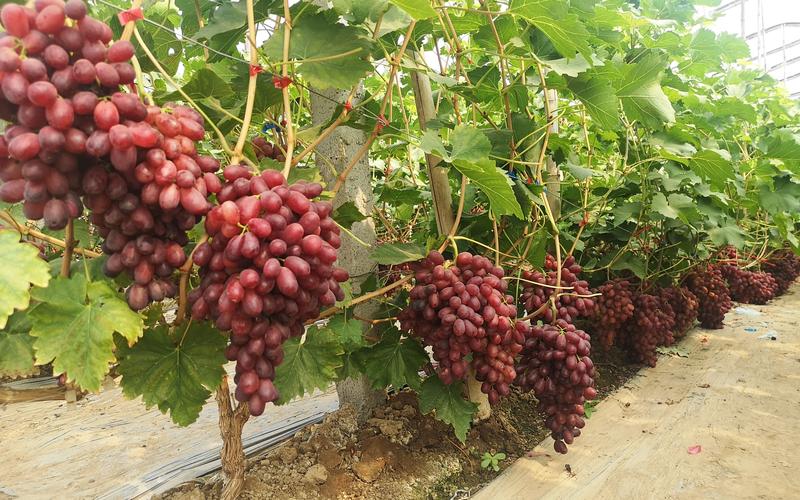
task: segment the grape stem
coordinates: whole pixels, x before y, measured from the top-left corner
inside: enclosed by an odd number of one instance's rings
[[[61,277],[69,278],[70,274],[70,267],[72,258],[73,250],[75,244],[74,237],[74,230],[73,219],[69,217],[65,231],[65,243],[60,272]]]
[[[412,33],[415,27],[416,21],[412,21],[409,26],[404,38],[403,43],[394,59],[391,63],[391,71],[388,78],[387,87],[381,106],[379,115],[379,119],[383,119],[390,98],[397,71],[403,56],[411,39]],[[338,176],[332,190],[334,196],[340,190],[353,167],[360,161],[370,148],[377,137],[382,127],[380,123],[376,123],[375,127],[368,139]],[[290,169],[290,157],[287,155],[287,165]],[[286,167],[283,174],[288,176],[288,170]]]
[[[53,246],[65,249],[66,247],[66,242],[57,238],[48,235],[24,225],[19,224],[7,211],[0,211],[0,219],[8,223],[13,225],[15,230],[24,236],[28,236],[45,242]],[[100,253],[90,250],[73,246],[72,252],[86,257],[93,258],[101,257]]]
[[[233,151],[232,163],[236,163],[241,156],[247,139],[252,118],[258,73],[255,71],[250,71],[248,86],[248,91],[245,109],[245,114],[238,140]],[[253,0],[247,0],[246,3],[248,27],[249,55],[251,68],[257,66],[258,62],[258,54],[256,44],[256,32],[254,14]]]
[[[358,297],[344,304],[335,306],[322,311],[318,317],[314,320],[310,320],[305,324],[312,324],[322,319],[332,316],[342,309],[354,306],[385,294],[409,282],[414,276],[410,274],[391,284]]]
[[[284,177],[288,178],[292,165],[295,137],[291,111],[290,89],[288,84],[283,84],[281,89],[282,93],[284,110],[283,117],[285,121],[286,139],[286,147],[285,160],[283,172]],[[292,21],[289,3],[289,0],[284,0],[284,19],[283,48],[281,72],[284,82],[288,80],[289,66],[289,59],[290,37],[292,26]]]
[[[198,248],[207,241],[208,235],[204,234],[187,258],[185,263],[179,268],[180,276],[179,286],[178,309],[176,314],[175,325],[179,324],[183,322],[186,315],[188,298],[187,295],[188,284],[189,278],[193,264],[193,257]]]

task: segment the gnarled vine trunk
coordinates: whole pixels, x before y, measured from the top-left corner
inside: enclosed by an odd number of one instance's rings
[[[225,500],[232,500],[237,499],[243,487],[246,462],[242,440],[242,430],[250,415],[247,404],[239,404],[234,410],[226,376],[216,391],[216,395],[219,411],[219,424],[223,445],[221,452],[221,459],[224,481],[221,498]]]

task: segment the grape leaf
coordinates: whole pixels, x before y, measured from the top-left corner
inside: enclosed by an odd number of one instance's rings
[[[586,59],[590,59],[591,49],[588,42],[589,33],[577,15],[569,12],[569,3],[562,0],[513,0],[509,5],[509,11],[529,21],[545,34],[559,53],[564,57],[571,58],[579,51]]]
[[[436,16],[436,12],[431,6],[429,0],[388,0],[393,4],[401,9],[416,20],[424,20]]]
[[[592,119],[598,123],[601,127],[613,130],[617,129],[620,123],[619,110],[619,102],[610,81],[595,72],[591,71],[573,79],[568,79],[568,87],[585,106]]]
[[[427,253],[423,247],[419,245],[411,243],[396,243],[392,244],[385,244],[377,246],[369,256],[379,264],[388,265],[394,265],[419,260],[425,257]]]
[[[29,335],[30,327],[26,312],[18,311],[9,317],[5,328],[0,331],[0,376],[9,376],[13,377],[30,375],[35,372],[35,365],[33,345],[34,338]]]
[[[227,343],[226,337],[210,324],[192,322],[172,333],[169,327],[162,326],[146,331],[141,340],[132,347],[119,343],[119,372],[122,376],[121,385],[125,396],[132,399],[141,395],[147,409],[155,405],[165,414],[169,411],[171,419],[178,425],[185,426],[195,422],[203,406],[225,374],[223,366],[225,362],[223,351]]]
[[[290,339],[283,344],[284,360],[276,369],[275,385],[280,395],[277,404],[284,404],[296,397],[309,393],[316,389],[326,389],[337,377],[337,370],[342,364],[341,356],[343,348],[330,329],[309,329],[303,338],[297,337]]]
[[[335,209],[332,215],[333,219],[341,226],[349,230],[354,223],[365,220],[367,217],[363,214],[360,211],[353,201],[348,201]]]
[[[323,328],[330,329],[339,340],[339,342],[346,351],[353,351],[365,345],[364,332],[364,323],[352,317],[348,317],[344,314],[338,314],[330,319]]]
[[[30,297],[30,290],[31,284],[41,287],[46,287],[50,278],[47,263],[38,257],[38,249],[32,245],[20,242],[18,233],[14,231],[0,231],[0,253],[5,261],[0,268],[0,328],[5,327],[8,318],[15,309],[23,310],[28,308]]]
[[[689,164],[690,168],[698,175],[709,180],[711,185],[718,188],[723,188],[725,184],[726,180],[734,178],[733,166],[730,160],[725,158],[717,151],[706,149],[698,152],[690,159]]]
[[[355,84],[374,68],[372,64],[364,59],[369,53],[371,43],[358,28],[329,21],[322,13],[305,14],[297,19],[291,30],[289,56],[297,61],[296,70],[313,85],[322,89],[331,88],[348,88]],[[262,47],[268,57],[274,60],[282,60],[283,35],[284,27],[282,24]]]
[[[439,420],[451,425],[454,429],[456,436],[461,442],[465,442],[467,433],[470,427],[473,416],[477,409],[477,404],[465,400],[463,394],[463,383],[457,382],[447,386],[435,375],[429,377],[422,383],[419,396],[420,411],[425,414],[435,411],[435,417]]]
[[[90,282],[80,273],[69,279],[61,277],[54,279],[47,288],[34,290],[31,296],[42,303],[29,312],[32,325],[31,335],[36,338],[34,345],[37,365],[53,362],[53,373],[66,373],[68,379],[87,391],[98,391],[111,362],[115,361],[113,334],[118,332],[132,345],[143,333],[143,318],[130,309],[124,299],[105,282]]]
[[[475,128],[464,125],[459,125],[453,131],[450,137],[452,148],[451,156],[453,161],[461,160],[468,162],[477,162],[485,160],[489,157],[492,149],[491,143],[484,133]]]
[[[623,74],[622,79],[616,93],[621,100],[625,111],[629,118],[640,121],[646,125],[654,128],[659,126],[664,122],[675,122],[675,112],[660,84],[662,75],[667,67],[667,62],[659,56],[644,56],[641,61],[634,64],[626,64],[622,70]]]
[[[376,344],[366,351],[363,357],[367,376],[377,390],[392,385],[395,389],[399,389],[407,385],[418,391],[420,384],[419,370],[428,359],[428,354],[416,340],[409,338],[402,338],[400,331],[392,325],[384,334],[380,342]]]
[[[494,161],[487,159],[477,162],[455,160],[452,164],[488,197],[491,210],[496,216],[507,215],[513,215],[520,219],[525,219],[522,210],[513,192],[510,178],[500,169],[496,166]]]

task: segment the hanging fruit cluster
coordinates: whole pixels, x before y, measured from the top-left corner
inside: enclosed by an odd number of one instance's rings
[[[326,201],[314,201],[322,193],[322,185],[303,182],[289,185],[279,171],[267,170],[257,175],[243,165],[230,165],[223,170],[226,181],[217,197],[220,205],[212,207],[206,218],[205,227],[210,239],[197,247],[192,260],[200,267],[201,282],[189,295],[192,318],[211,319],[221,331],[231,331],[231,340],[226,352],[228,359],[236,362],[236,399],[247,402],[251,415],[262,415],[266,404],[279,398],[273,383],[276,368],[283,360],[282,343],[289,338],[303,335],[305,321],[317,318],[322,307],[333,305],[345,295],[338,284],[349,279],[348,272],[334,265],[341,242],[339,228],[330,216],[333,205]]]
[[[25,216],[32,220],[42,219],[49,229],[60,229],[82,213],[85,205],[91,212],[91,220],[105,239],[102,250],[110,256],[104,268],[109,277],[126,271],[135,282],[127,291],[128,304],[136,311],[177,292],[173,272],[187,260],[182,247],[188,242],[187,233],[209,209],[208,195],[219,191],[218,161],[197,153],[196,143],[204,138],[204,119],[189,107],[145,105],[132,90],[136,72],[130,62],[135,50],[130,42],[122,40],[113,43],[110,26],[87,15],[86,5],[80,0],[66,2],[36,1],[33,9],[14,4],[4,5],[0,15],[6,33],[0,40],[0,118],[11,123],[0,138],[0,200],[11,203],[22,202]]]

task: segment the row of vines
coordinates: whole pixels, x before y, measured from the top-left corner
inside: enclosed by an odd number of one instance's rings
[[[192,0],[36,0],[25,5],[7,2],[0,11],[0,117],[6,125],[0,140],[0,254],[0,376],[26,376],[43,364],[81,391],[98,391],[107,375],[120,376],[123,392],[161,410],[182,426],[191,424],[214,392],[222,414],[224,471],[232,478],[225,495],[232,498],[241,482],[241,430],[248,418],[343,379],[363,377],[377,390],[409,388],[419,393],[420,409],[450,424],[463,442],[473,420],[514,390],[533,391],[562,454],[585,427],[583,403],[595,397],[592,350],[619,347],[637,363],[655,365],[659,348],[671,345],[696,324],[719,329],[733,300],[761,304],[786,291],[799,273],[800,121],[796,105],[775,81],[750,65],[745,41],[707,29],[690,0],[335,0],[331,2],[263,0],[220,2]],[[235,360],[233,399],[223,365]]]

